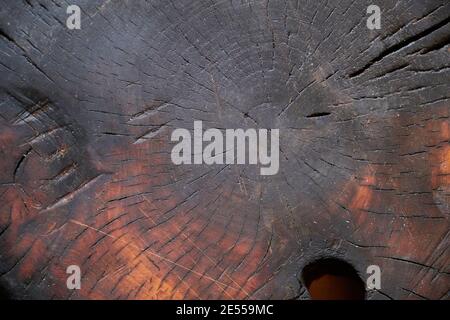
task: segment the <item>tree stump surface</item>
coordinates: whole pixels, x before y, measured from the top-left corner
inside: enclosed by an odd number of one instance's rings
[[[60,0],[3,0],[0,11],[0,287],[12,298],[63,299],[307,299],[308,293],[301,280],[302,268],[320,257],[336,257],[352,264],[365,282],[368,265],[381,267],[382,289],[368,292],[367,299],[449,299],[450,278],[449,229],[450,198],[449,43],[450,4],[447,0],[399,1],[376,1],[381,9],[381,30],[369,30],[366,25],[370,1],[238,0],[161,1],[73,0],[82,10],[80,31],[66,28],[68,2]],[[177,128],[193,129],[194,120],[202,120],[206,128],[280,128],[280,171],[274,176],[261,176],[256,165],[174,165],[171,161],[171,132]],[[68,290],[66,268],[71,265],[79,265],[82,273],[81,290]]]

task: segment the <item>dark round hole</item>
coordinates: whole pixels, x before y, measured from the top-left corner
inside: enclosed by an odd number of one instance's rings
[[[365,300],[365,287],[364,283],[358,275],[355,269],[348,262],[333,258],[324,258],[315,261],[308,265],[303,269],[302,276],[304,283],[308,290],[310,295],[313,300]]]

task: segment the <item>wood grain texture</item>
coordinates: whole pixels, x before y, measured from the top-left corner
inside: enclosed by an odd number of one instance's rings
[[[301,268],[318,257],[340,257],[353,265],[363,278],[368,265],[376,264],[382,268],[382,290],[369,293],[368,299],[449,299],[450,278],[449,229],[450,198],[449,43],[450,4],[447,0],[375,1],[382,9],[382,29],[370,31],[366,26],[368,0],[241,0],[134,0],[74,0],[82,9],[82,30],[68,30],[65,24],[67,2],[62,0],[2,0],[0,18],[0,286],[14,298],[88,299],[308,299],[308,294],[300,280]],[[192,128],[194,120],[201,120],[209,128],[280,128],[280,172],[274,176],[261,176],[255,165],[174,166],[170,160],[170,134],[174,128]],[[69,291],[66,287],[66,266],[79,265],[82,271],[82,290]]]

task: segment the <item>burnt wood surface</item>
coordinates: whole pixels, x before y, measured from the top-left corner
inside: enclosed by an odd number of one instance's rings
[[[450,180],[449,67],[450,3],[446,0],[395,1],[333,0],[216,0],[124,1],[0,0],[0,288],[13,298],[92,299],[306,299],[309,294],[300,280],[303,266],[320,257],[336,257],[351,263],[365,280],[367,265],[379,265],[382,271],[382,289],[368,292],[368,299],[449,299],[450,278],[449,231]],[[261,176],[256,165],[174,166],[170,159],[172,129],[193,127],[194,120],[201,120],[210,128],[280,128],[280,172],[273,176]],[[66,267],[79,264],[82,274],[82,290],[66,289]],[[366,25],[368,5],[379,4],[382,12],[381,30],[369,30]],[[66,26],[68,4],[81,6],[81,30],[69,30]]]

